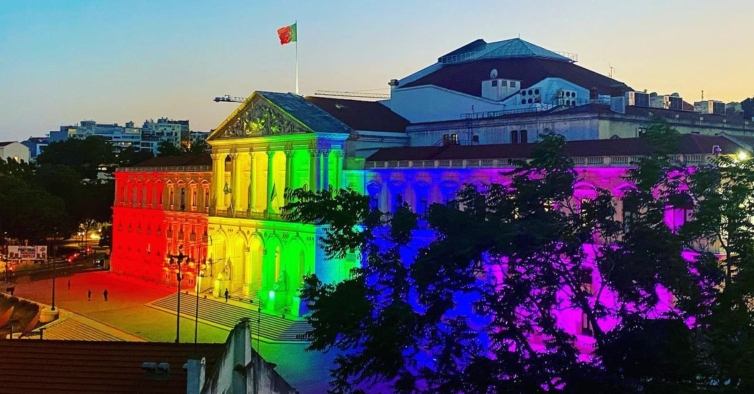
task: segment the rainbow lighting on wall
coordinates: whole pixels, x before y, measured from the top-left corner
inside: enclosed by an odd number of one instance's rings
[[[183,286],[205,292],[211,288],[213,297],[223,297],[225,292],[255,301],[264,312],[299,317],[308,311],[297,295],[304,275],[315,273],[323,282],[337,282],[347,277],[351,269],[359,265],[359,256],[353,253],[340,260],[327,260],[316,242],[323,232],[315,225],[287,222],[280,216],[280,209],[286,204],[285,189],[350,188],[370,196],[373,206],[388,213],[405,202],[421,215],[430,204],[448,202],[464,184],[508,183],[502,170],[511,169],[517,159],[527,158],[533,144],[460,145],[454,142],[437,146],[401,147],[381,147],[372,140],[354,138],[354,130],[306,98],[288,93],[255,92],[208,137],[212,155],[189,155],[178,157],[159,157],[116,172],[116,200],[114,204],[112,270],[128,275],[175,285],[177,267],[171,266],[168,255],[177,253],[180,245],[189,256]],[[633,186],[622,178],[634,159],[644,151],[639,138],[621,139],[618,145],[611,139],[567,142],[566,150],[573,158],[582,181],[574,187],[576,202],[595,197],[597,188],[612,190],[618,216],[622,215],[621,195]],[[679,156],[689,167],[706,161],[718,149],[727,153],[736,147],[725,137],[686,134]],[[561,324],[588,343],[589,328],[584,326],[581,314],[565,310],[560,316]],[[669,212],[666,223],[675,228],[686,220],[686,212]],[[422,229],[416,239],[430,240],[433,234]],[[670,305],[670,294],[660,292]]]

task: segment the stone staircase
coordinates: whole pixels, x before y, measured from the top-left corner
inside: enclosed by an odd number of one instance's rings
[[[93,327],[75,319],[71,318],[63,318],[59,323],[46,327],[43,334],[43,339],[48,340],[64,340],[87,341],[124,341],[122,339]]]
[[[199,320],[231,329],[238,323],[239,319],[246,317],[251,319],[251,332],[256,336],[258,331],[260,337],[275,341],[283,341],[300,342],[304,341],[305,335],[310,328],[307,322],[290,320],[264,313],[259,313],[256,304],[251,303],[247,306],[240,306],[235,302],[227,303],[223,300],[218,300],[207,298],[202,294],[199,299]],[[181,294],[181,315],[195,317],[197,297],[193,294],[185,294]],[[155,301],[147,305],[169,312],[175,313],[177,302],[177,293]]]

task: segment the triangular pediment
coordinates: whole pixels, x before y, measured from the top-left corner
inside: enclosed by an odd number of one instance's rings
[[[277,135],[314,133],[313,130],[283,110],[259,92],[255,92],[242,104],[214,131],[208,136],[207,140],[235,139]]]

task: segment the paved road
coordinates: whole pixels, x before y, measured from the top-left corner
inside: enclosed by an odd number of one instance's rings
[[[151,308],[145,305],[174,293],[175,288],[143,281],[106,272],[98,271],[58,277],[56,279],[56,306],[79,314],[154,342],[174,342],[176,329],[176,316]],[[333,364],[334,354],[325,354],[305,351],[306,344],[272,344],[254,341],[253,345],[265,359],[278,365],[277,369],[281,375],[302,393],[325,393],[329,379],[329,370]],[[16,284],[16,295],[46,304],[51,304],[51,278],[25,283]],[[200,322],[198,328],[198,342],[224,343],[228,335],[228,330],[205,324]],[[193,342],[195,323],[193,319],[181,318],[181,342]],[[104,301],[103,290],[108,289],[108,301]],[[90,289],[92,293],[92,299],[88,301],[87,294]],[[68,290],[68,279],[72,285]]]

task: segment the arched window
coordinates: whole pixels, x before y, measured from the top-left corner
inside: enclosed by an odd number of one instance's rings
[[[381,190],[381,184],[374,182],[370,182],[366,187],[370,200],[370,208],[373,209],[379,210],[380,204],[379,198]]]
[[[669,206],[666,210],[665,217],[666,223],[673,232],[677,232],[685,224],[693,219],[694,202],[691,196],[687,193],[681,193],[676,195],[670,196],[669,201]]]

